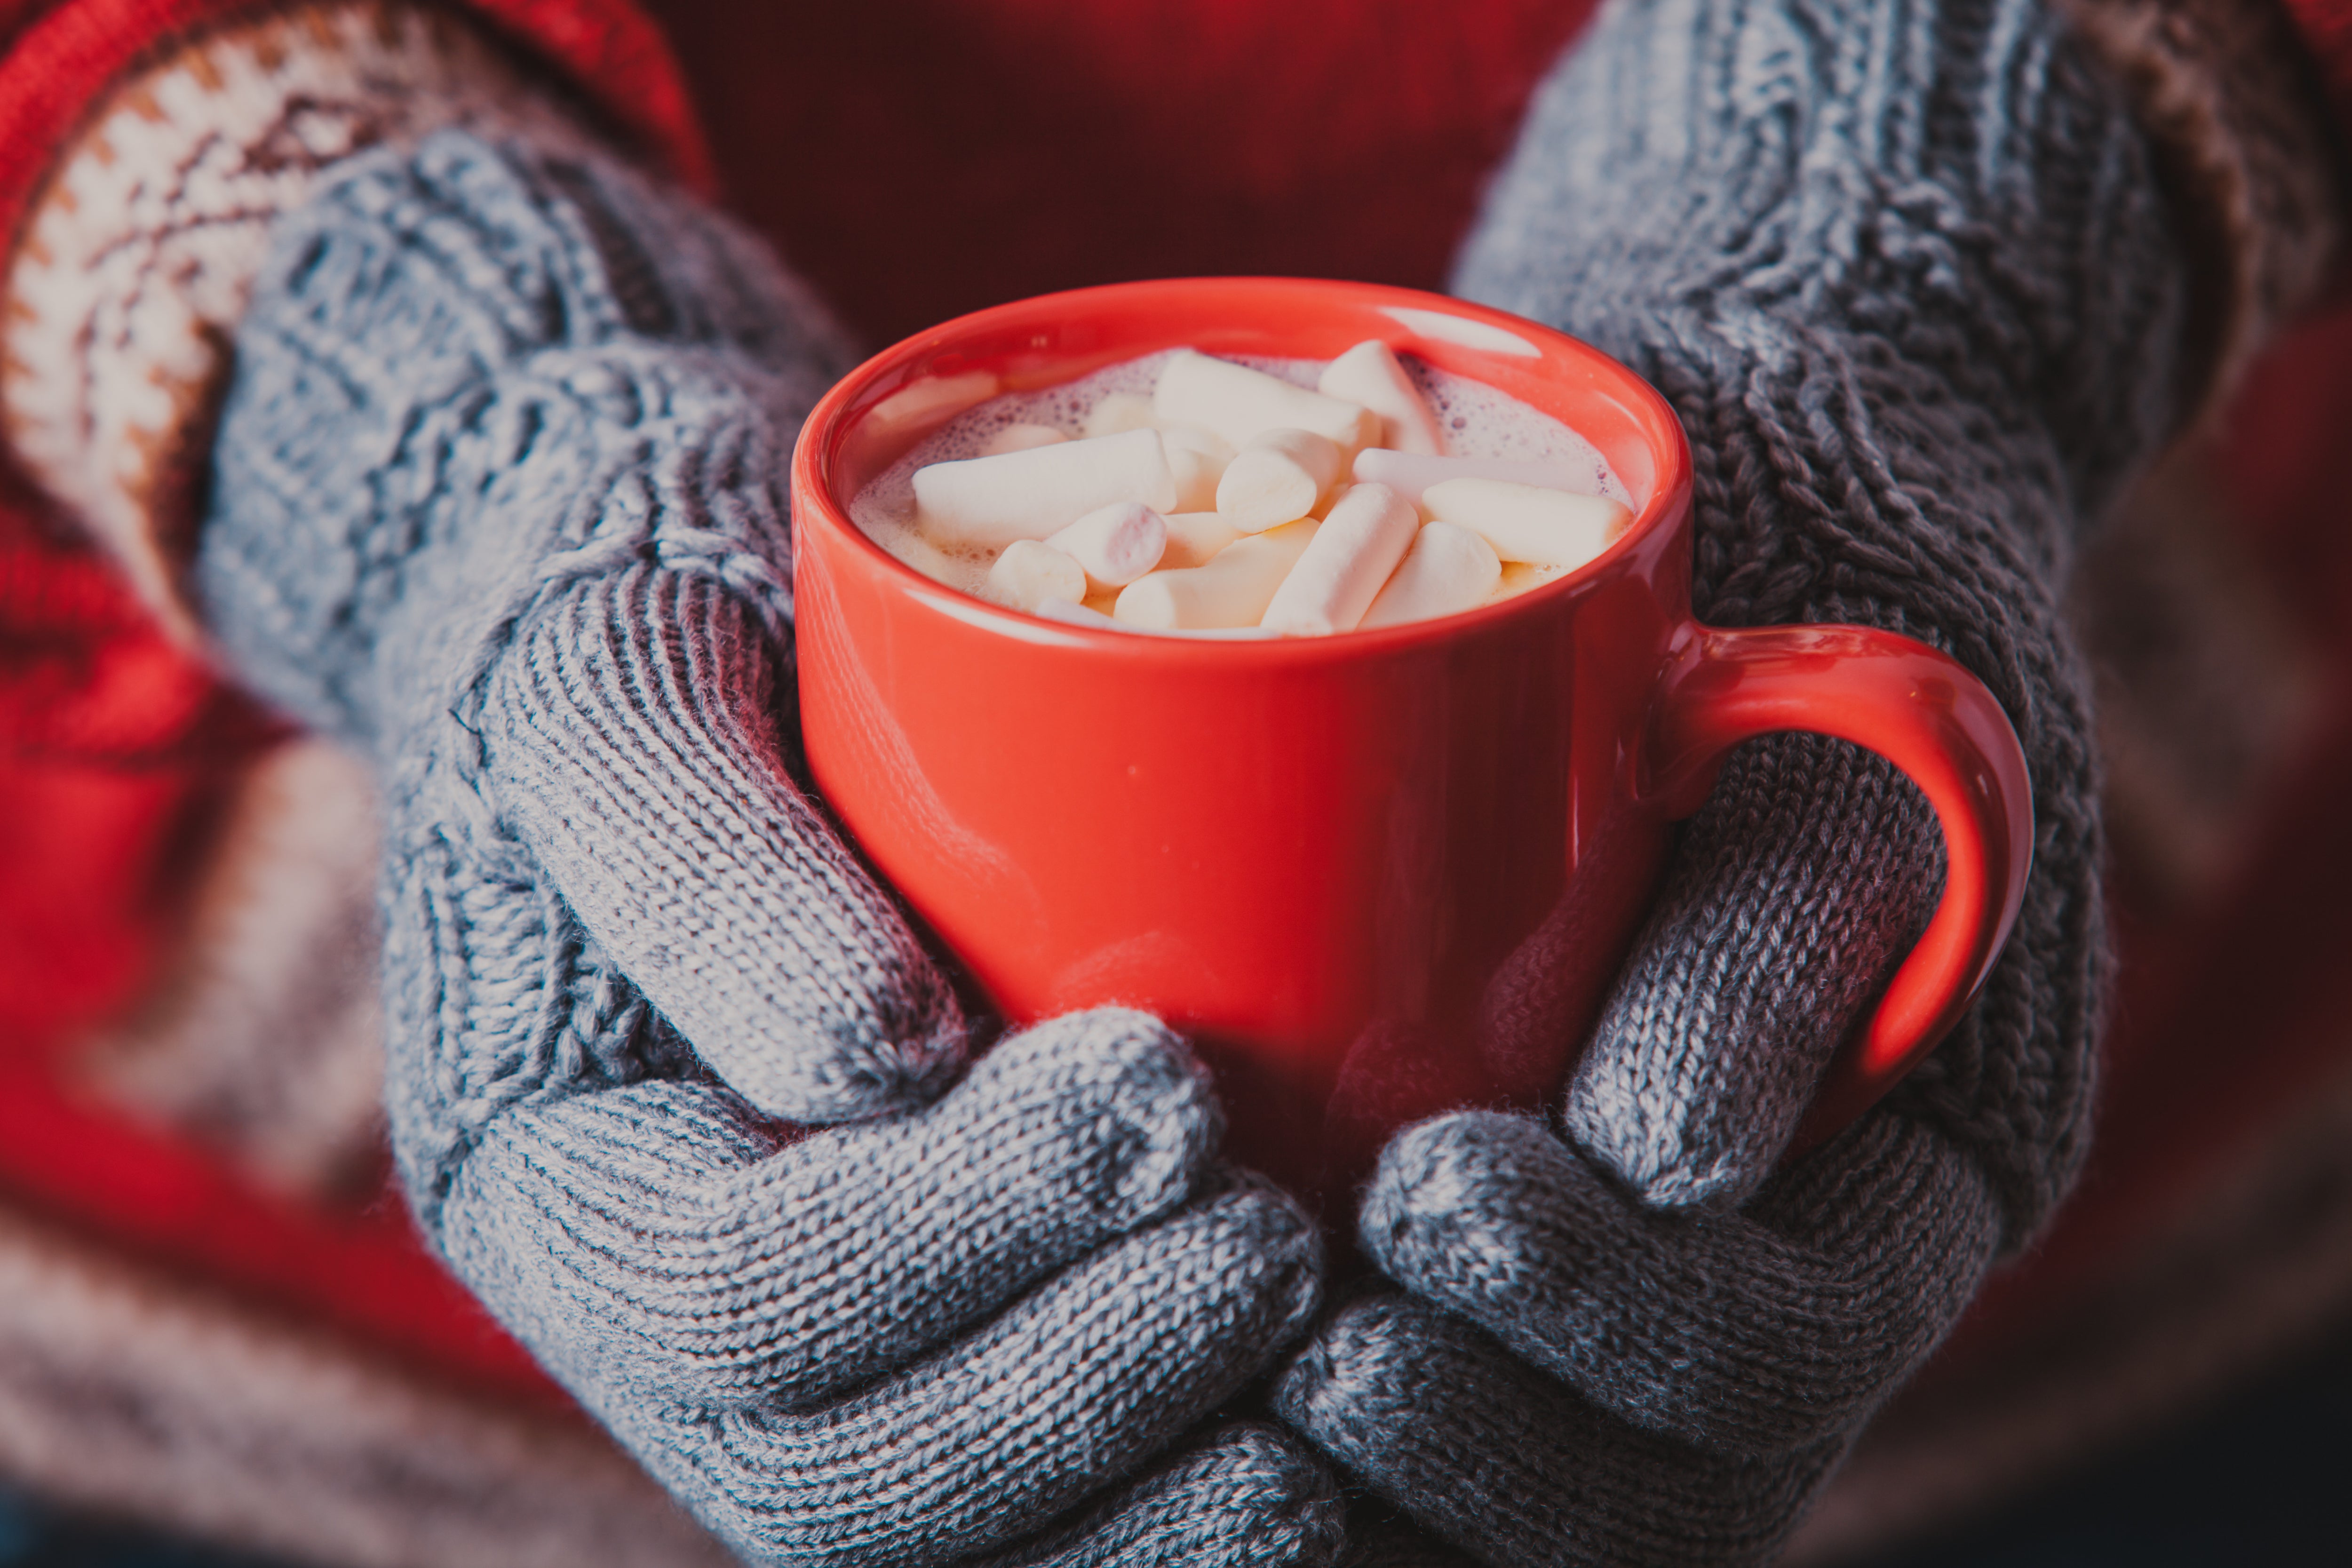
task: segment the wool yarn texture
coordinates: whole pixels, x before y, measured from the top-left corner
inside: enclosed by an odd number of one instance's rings
[[[1389,1147],[1360,1215],[1362,1244],[1393,1289],[1347,1304],[1285,1374],[1276,1408],[1421,1533],[1491,1565],[1767,1563],[1865,1419],[1940,1341],[1997,1257],[2029,1241],[2083,1163],[2106,960],[2088,680],[2060,619],[2059,595],[2075,543],[2204,394],[2183,344],[2189,272],[2139,126],[2052,8],[2025,0],[1613,0],[1545,86],[1458,268],[1459,292],[1566,329],[1622,359],[1659,388],[1688,428],[1696,464],[1696,613],[1715,625],[1851,621],[1916,637],[1958,658],[2000,698],[2025,747],[2037,815],[2033,865],[2016,932],[1965,1021],[1870,1117],[1793,1166],[1781,1156],[1826,1064],[1922,926],[1941,885],[1941,843],[1926,801],[1885,762],[1839,742],[1784,736],[1742,747],[1680,839],[1658,900],[1556,1115],[1462,1112],[1412,1128]]]
[[[1222,1120],[1202,1068],[1158,1021],[1118,1009],[1070,1016],[1006,1037],[976,1060],[957,1000],[904,920],[794,777],[787,460],[800,418],[848,358],[820,309],[730,225],[601,155],[502,143],[455,130],[342,164],[278,228],[238,331],[194,579],[222,656],[257,690],[373,759],[386,807],[383,903],[390,1121],[402,1180],[419,1222],[461,1278],[645,1465],[748,1562],[782,1564],[1326,1563],[1337,1549],[1340,1500],[1296,1436],[1213,1414],[1303,1332],[1319,1298],[1320,1239],[1291,1199],[1217,1163]]]
[[[447,13],[399,0],[310,0],[272,6],[173,40],[95,100],[28,218],[7,268],[0,328],[0,426],[16,458],[113,556],[141,596],[176,631],[194,629],[181,592],[195,502],[233,331],[276,219],[305,198],[323,170],[369,145],[408,142],[448,124],[526,137],[541,148],[588,146],[593,140],[546,89],[520,74],[481,34]]]

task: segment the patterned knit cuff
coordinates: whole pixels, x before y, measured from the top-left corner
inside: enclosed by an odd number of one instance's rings
[[[590,139],[551,90],[539,85],[468,25],[438,9],[401,0],[332,0],[272,8],[175,41],[99,99],[26,214],[7,267],[0,329],[0,429],[20,464],[120,560],[140,595],[175,633],[193,641],[196,628],[181,578],[230,338],[277,217],[303,202],[324,169],[356,152],[455,125],[547,146],[584,145]]]
[[[2228,394],[2242,371],[2284,321],[2314,302],[2344,253],[2352,196],[2321,85],[2290,22],[2273,0],[2063,0],[2084,40],[2118,79],[2147,132],[2200,280],[2191,329],[2205,367],[2209,408]]]

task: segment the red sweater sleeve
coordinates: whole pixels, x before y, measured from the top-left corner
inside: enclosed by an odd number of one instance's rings
[[[13,236],[59,149],[79,126],[87,106],[117,76],[171,36],[260,9],[252,0],[0,0],[0,236]],[[713,185],[712,165],[681,73],[660,31],[628,0],[464,0],[466,11],[570,85],[609,128],[705,195]]]

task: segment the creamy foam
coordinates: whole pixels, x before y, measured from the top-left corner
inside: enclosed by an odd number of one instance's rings
[[[912,475],[919,467],[977,457],[992,438],[1014,423],[1042,425],[1079,439],[1093,409],[1113,393],[1150,395],[1172,350],[1111,365],[1083,377],[1034,391],[1000,395],[967,410],[928,437],[853,498],[848,508],[852,521],[878,545],[917,571],[968,594],[988,599],[984,587],[994,551],[944,551],[917,529]],[[1441,427],[1449,456],[1550,461],[1592,475],[1589,491],[1633,508],[1633,499],[1597,447],[1565,424],[1486,384],[1435,368],[1409,354],[1398,356]],[[1327,361],[1220,356],[1312,390]],[[1495,598],[1508,597],[1562,574],[1563,568],[1507,563]]]

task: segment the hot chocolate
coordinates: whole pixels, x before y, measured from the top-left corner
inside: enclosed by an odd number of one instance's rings
[[[1573,429],[1496,389],[1365,342],[1331,361],[1217,359],[1181,348],[1126,362],[1060,385],[992,397],[936,430],[853,498],[852,520],[887,552],[932,578],[990,602],[1052,618],[1142,633],[1220,637],[1318,636],[1446,615],[1517,595],[1573,570],[1602,551],[1631,517],[1631,497],[1598,450]]]

